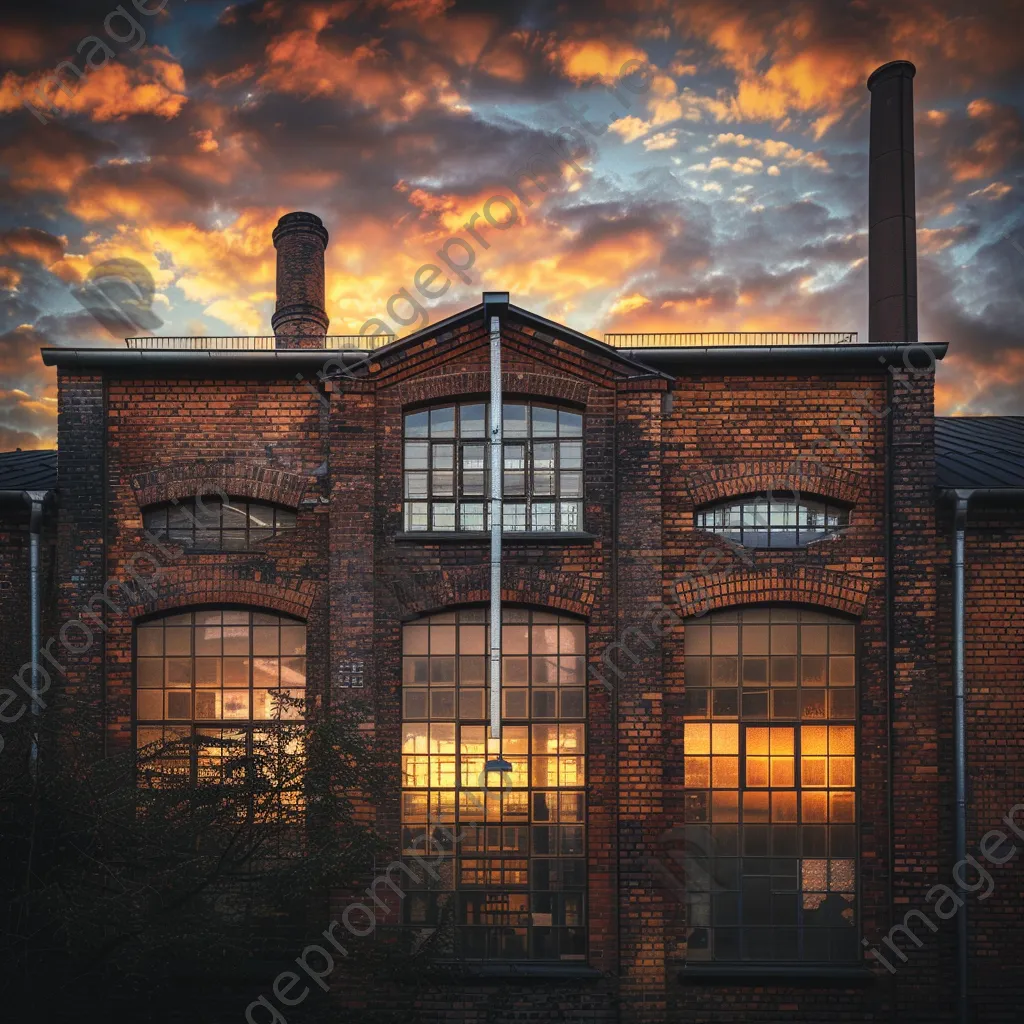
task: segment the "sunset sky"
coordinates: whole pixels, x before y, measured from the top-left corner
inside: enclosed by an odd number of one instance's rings
[[[432,322],[477,301],[482,290],[509,290],[515,303],[600,338],[608,330],[866,330],[867,74],[888,59],[914,60],[921,339],[950,342],[936,392],[940,413],[1024,413],[1024,5],[1018,0],[813,1],[809,0],[605,0],[499,3],[488,0],[365,0],[361,2],[170,0],[124,0],[135,27],[107,0],[37,0],[0,26],[0,450],[54,445],[55,377],[38,358],[40,345],[116,344],[71,292],[92,267],[118,256],[140,261],[154,278],[159,334],[269,334],[274,297],[273,225],[285,211],[308,210],[321,216],[329,230],[327,298],[332,334],[356,333],[369,317],[388,319],[388,302],[493,197],[493,216],[517,221],[495,228],[481,220],[475,265],[422,314]],[[548,189],[524,188],[529,206],[510,191],[512,171],[533,161]],[[65,68],[66,92],[46,79],[61,60],[73,60],[83,79]],[[654,68],[646,81],[618,76],[630,59]]]

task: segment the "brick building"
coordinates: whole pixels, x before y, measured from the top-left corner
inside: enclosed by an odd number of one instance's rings
[[[58,635],[109,582],[140,575],[153,582],[122,615],[103,610],[104,630],[58,682],[97,710],[79,729],[102,752],[128,750],[174,730],[253,729],[270,716],[273,687],[331,702],[370,697],[374,740],[404,779],[376,820],[411,864],[436,818],[461,830],[436,880],[408,889],[390,924],[429,930],[447,907],[456,924],[448,956],[462,971],[419,1005],[425,1020],[1011,1021],[1022,1001],[1021,858],[1003,854],[1024,836],[1020,612],[1024,597],[1024,421],[1012,418],[935,420],[934,368],[947,346],[917,341],[910,65],[897,61],[872,75],[870,335],[589,337],[538,316],[501,294],[402,339],[331,337],[324,302],[325,226],[311,213],[287,214],[275,232],[279,287],[273,339],[134,339],[126,348],[44,349],[60,383],[57,479],[27,481],[0,459],[2,492],[55,492],[60,506],[39,504],[36,527],[56,539],[56,560],[43,558],[41,638]],[[488,419],[494,330],[501,344],[502,450],[502,745],[488,739],[488,631],[492,566]],[[28,654],[27,505],[1,518],[5,676],[15,675]],[[514,769],[495,787],[483,764],[501,753]],[[993,879],[987,900],[975,870],[965,853]]]

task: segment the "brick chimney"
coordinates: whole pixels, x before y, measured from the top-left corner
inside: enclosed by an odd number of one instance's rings
[[[913,115],[913,80],[917,68],[908,61],[898,60],[881,65],[868,78],[867,87],[870,91],[869,239],[869,314],[868,337],[869,342],[916,343],[918,338],[916,223]]]
[[[325,310],[325,282],[324,255],[329,236],[320,218],[310,213],[294,212],[281,217],[273,233],[273,242],[277,251],[277,302],[272,322],[277,348],[324,348],[329,319]]]

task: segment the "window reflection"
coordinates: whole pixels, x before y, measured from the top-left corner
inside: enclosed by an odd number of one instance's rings
[[[145,529],[158,537],[194,550],[245,550],[282,532],[295,529],[297,520],[295,510],[240,498],[232,498],[227,501],[215,496],[203,496],[145,509],[143,517]]]
[[[404,514],[406,531],[483,531],[489,528],[490,458],[488,439],[489,407],[487,403],[468,403],[406,414],[404,432]],[[574,531],[581,531],[583,486],[582,415],[574,411],[529,403],[506,403],[503,407],[503,530],[511,532],[530,531]]]
[[[437,843],[447,842],[434,826],[439,822],[460,836],[435,881],[405,899],[406,922],[432,928],[450,906],[456,925],[454,954],[467,959],[576,960],[585,957],[585,626],[573,618],[506,607],[503,611],[503,734],[500,752],[512,765],[508,776],[484,775],[485,760],[499,753],[488,727],[488,624],[484,609],[468,609],[419,620],[403,627],[402,830],[406,857],[423,851],[426,835],[435,834]]]
[[[163,759],[157,767],[175,774],[203,775],[223,764],[227,749],[250,750],[254,739],[269,737],[269,731],[253,727],[252,723],[276,723],[301,720],[306,688],[306,629],[303,623],[280,615],[244,610],[214,609],[167,615],[136,627],[136,656],[135,719],[137,748],[180,741],[179,759]]]
[[[839,616],[800,609],[776,607],[714,612],[685,626],[686,721],[684,731],[685,821],[701,835],[688,875],[688,958],[695,960],[853,960],[858,954],[855,907],[857,850],[856,821],[855,626]]]
[[[752,547],[787,548],[803,546],[820,539],[849,525],[849,509],[829,502],[815,500],[783,501],[767,495],[758,495],[737,501],[731,500],[695,512],[695,527],[699,529],[719,534],[737,543]]]

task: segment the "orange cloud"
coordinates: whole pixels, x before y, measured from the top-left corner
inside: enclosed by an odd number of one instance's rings
[[[14,268],[0,266],[0,290],[12,291],[16,290],[22,279],[22,274]]]
[[[17,111],[27,104],[39,111],[38,117],[49,119],[55,116],[82,114],[97,122],[120,121],[135,115],[147,114],[169,119],[176,117],[188,101],[183,69],[167,52],[158,47],[150,47],[139,51],[138,63],[132,66],[116,59],[79,77],[66,69],[59,80],[49,71],[23,76],[8,71],[0,81],[0,113]]]
[[[830,167],[826,159],[819,153],[810,152],[796,147],[785,141],[768,139],[764,140],[755,139],[740,133],[721,133],[716,138],[715,145],[734,145],[740,148],[752,148],[767,160],[778,161],[789,164],[804,164],[818,170],[829,171]]]
[[[67,193],[81,176],[92,166],[92,162],[84,154],[69,150],[65,152],[50,152],[24,145],[13,145],[2,150],[2,158],[10,176],[11,184],[19,190],[29,192],[38,191]]]
[[[647,55],[645,51],[627,42],[596,39],[551,40],[547,48],[548,60],[568,78],[578,83],[600,82],[610,84],[616,82],[622,75],[624,65],[631,60],[647,61]]]
[[[987,415],[1003,413],[1007,410],[991,403],[993,397],[1015,390],[1019,394],[1024,388],[1024,353],[1020,350],[1008,350],[1001,353],[998,361],[982,365],[952,350],[938,366],[935,391],[936,412],[940,415]]]
[[[629,115],[615,120],[608,126],[611,131],[619,135],[622,139],[627,144],[645,136],[651,129],[651,123],[633,115]]]
[[[55,236],[40,229],[29,227],[21,227],[0,232],[0,257],[7,255],[31,259],[46,267],[61,259],[66,249],[68,240],[63,236]]]
[[[369,109],[375,109],[385,121],[406,121],[430,105],[460,107],[459,96],[440,62],[428,59],[422,62],[396,61],[379,40],[371,39],[346,45],[322,38],[324,32],[347,14],[347,5],[334,5],[329,8],[312,7],[304,12],[306,23],[298,28],[288,30],[271,40],[265,51],[266,67],[258,81],[263,89],[310,98],[320,96],[344,96]],[[281,16],[282,10],[271,7],[265,17]]]
[[[1011,186],[1002,182],[994,182],[982,188],[968,193],[968,198],[982,198],[995,201],[1003,198],[1013,190]]]
[[[67,202],[67,209],[82,220],[88,222],[111,220],[136,221],[143,218],[152,221],[164,220],[172,209],[189,207],[191,199],[183,189],[153,175],[138,177],[126,182],[102,177],[82,181]]]
[[[1012,107],[998,105],[987,99],[981,98],[968,103],[967,110],[970,119],[981,126],[980,133],[970,146],[954,150],[949,156],[948,165],[955,181],[964,181],[993,177],[1003,170],[1024,143],[1024,131],[1020,116]]]
[[[807,117],[809,130],[817,139],[866,101],[865,78],[880,62],[880,55],[889,54],[917,61],[922,68],[939,61],[965,79],[992,73],[987,60],[990,50],[998,53],[998,67],[1010,67],[1020,58],[1012,55],[999,15],[964,17],[944,14],[933,0],[912,0],[902,5],[818,5],[797,0],[783,5],[750,4],[745,9],[716,0],[694,0],[673,10],[678,30],[707,42],[717,62],[735,73],[734,92],[717,98],[730,106],[725,120],[771,121],[784,126],[792,118]],[[942,115],[935,110],[933,120],[938,124]]]

